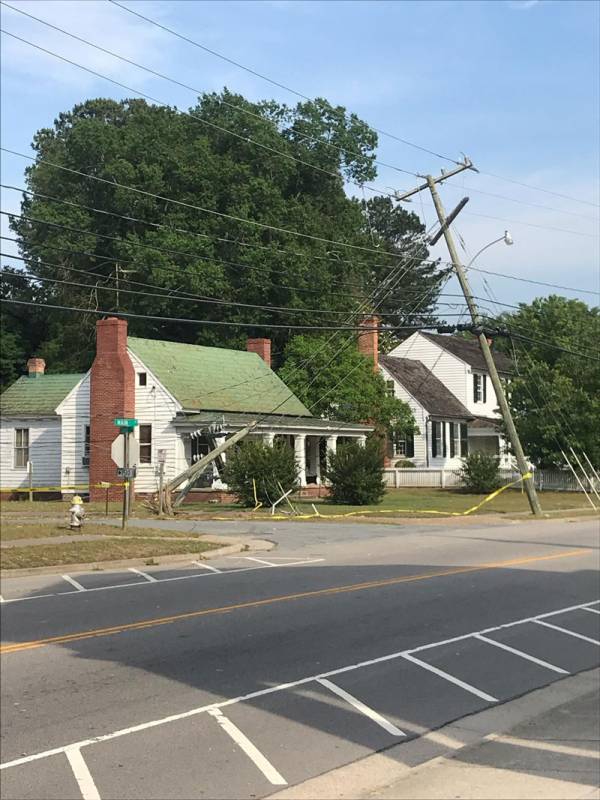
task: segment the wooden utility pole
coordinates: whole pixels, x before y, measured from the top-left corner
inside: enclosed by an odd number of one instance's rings
[[[479,344],[494,388],[500,411],[504,421],[509,439],[514,452],[532,513],[537,516],[541,515],[542,511],[532,478],[512,416],[486,335],[482,330],[478,335]],[[458,255],[444,208],[436,188],[436,184],[467,169],[474,169],[472,162],[467,158],[454,169],[435,178],[430,175],[425,176],[425,183],[417,188],[396,197],[399,201],[406,199],[411,195],[427,187],[430,191],[454,269],[465,298],[474,326],[481,327],[481,321],[478,309],[472,294],[466,274]]]

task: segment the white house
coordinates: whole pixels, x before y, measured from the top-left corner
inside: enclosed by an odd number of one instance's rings
[[[399,440],[392,442],[388,456],[393,459],[407,457],[418,467],[437,467],[451,469],[460,466],[460,459],[470,452],[482,452],[497,455],[503,467],[511,464],[500,425],[500,417],[495,394],[478,342],[458,336],[432,334],[420,331],[411,335],[386,355],[379,356],[379,369],[388,382],[389,390],[411,407],[420,432],[408,441]],[[493,352],[494,361],[501,376],[507,380],[512,370],[512,363],[504,354]]]
[[[302,486],[319,485],[327,450],[335,450],[339,441],[351,438],[364,442],[371,426],[315,418],[270,368],[270,340],[250,339],[244,351],[128,337],[126,321],[111,317],[97,322],[97,353],[90,371],[76,375],[46,375],[43,359],[29,359],[29,375],[21,377],[0,397],[0,487],[4,489],[28,487],[30,463],[33,487],[57,487],[57,491],[69,492],[73,486],[91,486],[91,496],[104,497],[104,490],[98,488],[101,481],[117,482],[116,467],[110,456],[111,442],[119,435],[113,420],[118,417],[134,417],[139,423],[134,432],[139,441],[140,455],[135,484],[136,492],[149,493],[157,490],[159,450],[165,451],[165,475],[167,480],[183,471],[211,448],[210,435],[217,429],[222,435],[238,431],[252,421],[258,422],[251,436],[272,443],[279,438],[294,448]],[[218,472],[220,461],[204,480],[205,487],[223,488]],[[120,487],[113,487],[111,497],[120,495]]]

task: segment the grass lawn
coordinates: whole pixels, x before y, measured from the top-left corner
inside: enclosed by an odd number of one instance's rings
[[[84,563],[99,563],[106,561],[134,558],[145,559],[148,566],[161,556],[180,554],[188,554],[193,557],[199,557],[202,553],[215,548],[220,545],[204,542],[182,541],[177,539],[151,540],[132,537],[62,544],[50,544],[5,548],[0,551],[0,566],[3,570]]]
[[[294,506],[302,514],[313,514],[312,501],[322,516],[355,512],[386,512],[382,517],[394,516],[391,512],[397,510],[396,516],[417,517],[432,517],[438,515],[420,514],[414,512],[429,510],[434,510],[444,513],[463,512],[481,502],[486,496],[469,494],[453,490],[431,489],[407,489],[387,490],[381,503],[367,506],[335,505],[324,499],[294,502]],[[474,513],[479,515],[493,513],[508,514],[522,512],[528,512],[529,508],[526,495],[519,490],[510,489],[503,492]],[[540,492],[539,496],[543,511],[580,508],[584,510],[592,510],[582,492]],[[239,512],[243,510],[238,506],[225,505],[216,507],[203,504],[190,504],[181,508],[186,512],[193,512],[194,516],[227,516],[228,512]],[[270,516],[268,512],[261,510],[252,516]],[[286,507],[282,505],[281,510],[286,511]]]
[[[5,542],[23,539],[43,538],[61,536],[77,535],[78,533],[111,536],[124,536],[129,538],[148,537],[157,537],[163,539],[192,538],[188,532],[180,532],[172,530],[133,527],[129,526],[124,530],[117,526],[100,524],[92,522],[86,522],[80,531],[72,531],[66,523],[45,522],[41,520],[36,522],[30,521],[19,523],[13,519],[9,520],[4,519],[0,527],[0,542]]]

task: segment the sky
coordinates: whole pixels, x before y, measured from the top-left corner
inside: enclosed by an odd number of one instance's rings
[[[569,292],[469,271],[474,293],[508,303],[524,302],[554,292],[598,305],[600,284],[599,221],[600,3],[590,0],[514,0],[391,2],[312,2],[277,0],[216,2],[123,0],[124,4],[275,81],[310,97],[324,97],[392,136],[380,135],[377,158],[399,169],[381,167],[373,184],[387,192],[408,190],[421,181],[398,170],[436,175],[453,164],[398,140],[402,139],[454,160],[466,153],[480,172],[465,172],[443,184],[440,193],[448,211],[465,195],[471,199],[453,226],[465,264],[483,247],[509,229],[514,245],[495,244],[479,256],[473,266],[517,277],[574,287],[586,292]],[[7,0],[10,4],[131,59],[203,91],[220,91],[224,86],[253,100],[274,99],[294,105],[298,97],[131,15],[106,0]],[[33,134],[77,103],[93,97],[123,98],[136,95],[2,34],[2,147],[30,154]],[[186,109],[194,103],[195,93],[114,59],[1,5],[2,28],[177,108]],[[2,153],[2,182],[23,188],[25,160]],[[425,192],[405,206],[419,214],[427,228],[433,224],[436,214]],[[19,211],[19,192],[2,190],[3,210]],[[448,257],[443,240],[432,251],[432,256]],[[17,252],[11,243],[3,242],[3,252]]]

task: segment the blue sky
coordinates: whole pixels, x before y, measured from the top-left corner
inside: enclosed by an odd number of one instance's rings
[[[466,152],[483,173],[468,173],[448,182],[441,193],[448,209],[467,193],[471,200],[455,226],[464,243],[464,261],[509,227],[516,245],[495,245],[476,264],[517,276],[599,291],[599,54],[600,3],[574,0],[489,0],[485,2],[294,2],[279,0],[256,2],[128,2],[131,7],[248,66],[309,96],[320,96],[344,105],[376,127],[454,158]],[[273,98],[293,104],[297,98],[142,21],[103,0],[31,1],[7,0],[17,7],[200,89],[220,90],[224,85],[253,99]],[[34,132],[77,103],[92,96],[124,97],[132,94],[3,36],[2,41],[2,146],[27,153]],[[5,29],[185,110],[194,101],[193,94],[76,42],[2,6],[2,22]],[[448,163],[387,137],[381,137],[377,157],[406,170],[437,173]],[[488,287],[500,301],[525,301],[551,290],[489,276]],[[382,188],[406,189],[416,182],[409,176],[383,167],[374,183]],[[23,160],[2,153],[3,182],[23,186]],[[489,172],[587,201],[575,202],[494,178]],[[433,209],[425,197],[411,204],[428,226],[434,221]],[[3,193],[4,210],[18,210],[18,194]],[[482,275],[471,273],[475,291],[483,292]],[[448,257],[441,243],[433,254]],[[580,295],[588,302],[597,303],[592,295]],[[478,191],[504,195],[504,200]]]

